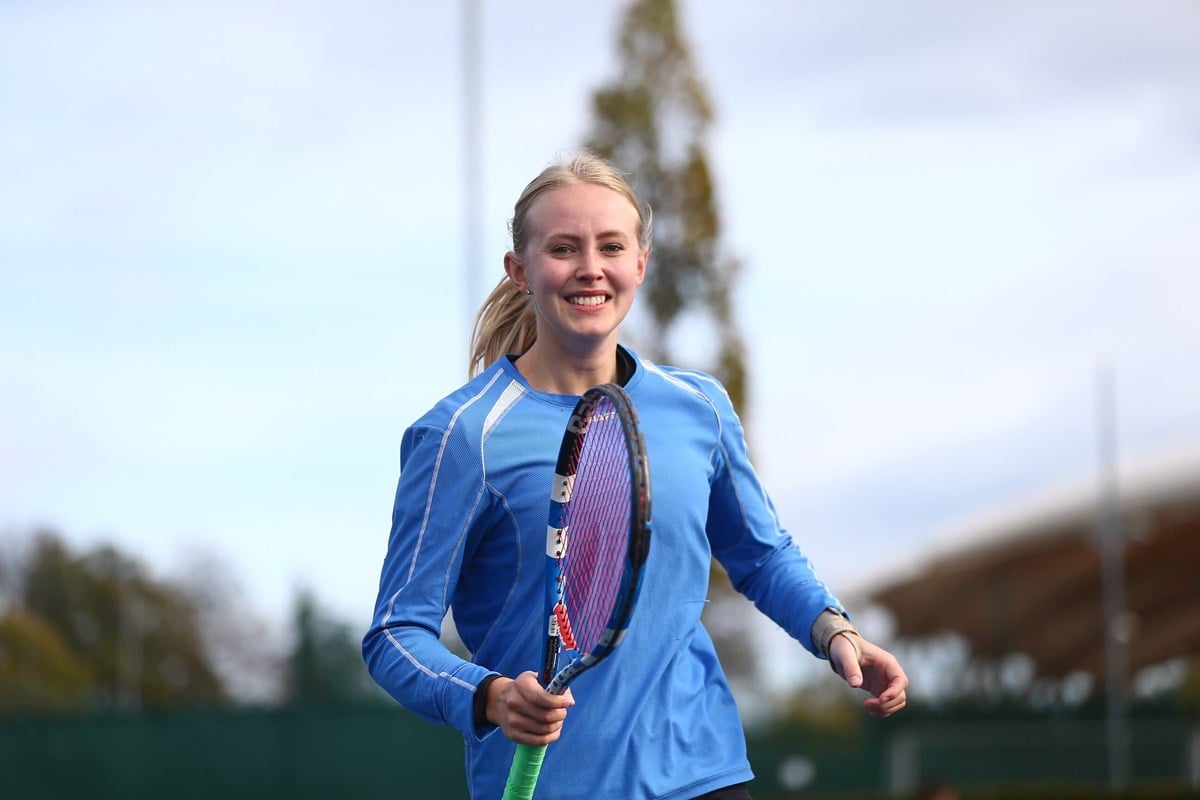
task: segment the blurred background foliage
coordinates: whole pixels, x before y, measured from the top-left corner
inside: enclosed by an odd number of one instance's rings
[[[199,605],[184,588],[152,578],[134,558],[106,545],[84,553],[71,553],[61,536],[42,530],[29,539],[25,548],[4,554],[2,595],[4,642],[0,670],[18,680],[4,682],[3,703],[6,709],[66,708],[97,709],[121,707],[174,708],[227,705],[229,698],[201,633]]]
[[[164,711],[255,706],[352,704],[384,698],[362,665],[357,626],[324,615],[316,598],[306,591],[298,593],[292,614],[272,637],[255,609],[245,605],[237,580],[212,559],[199,558],[184,578],[155,577],[137,557],[109,545],[74,553],[59,534],[41,529],[25,536],[12,537],[0,560],[0,713],[57,712]]]
[[[637,0],[628,6],[619,28],[617,49],[621,73],[592,94],[592,133],[586,145],[630,174],[639,197],[653,209],[654,229],[651,262],[642,291],[642,304],[649,314],[636,312],[630,335],[646,356],[664,363],[682,363],[711,372],[721,379],[742,416],[747,412],[748,380],[744,344],[733,309],[739,262],[723,250],[717,190],[708,153],[708,138],[714,117],[709,92],[693,58],[673,0]]]

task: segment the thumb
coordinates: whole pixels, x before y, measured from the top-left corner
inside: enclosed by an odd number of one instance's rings
[[[859,650],[850,639],[851,634],[836,635],[829,647],[829,657],[836,672],[853,688],[860,688],[863,683],[863,676],[859,661]]]

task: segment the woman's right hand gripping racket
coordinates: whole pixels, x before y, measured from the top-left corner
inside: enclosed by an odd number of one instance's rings
[[[623,389],[613,383],[588,389],[575,407],[562,440],[552,488],[547,539],[546,611],[547,637],[541,680],[551,694],[563,694],[572,680],[607,657],[619,645],[632,616],[650,543],[650,478],[645,448],[632,403]],[[518,744],[502,800],[531,800],[546,747]]]

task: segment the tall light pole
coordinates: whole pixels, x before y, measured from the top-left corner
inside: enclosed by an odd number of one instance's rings
[[[481,17],[480,0],[460,0],[462,118],[462,146],[464,221],[464,247],[463,298],[466,321],[466,330],[470,330],[478,303],[477,293],[480,285],[481,259],[480,237],[482,228],[482,166]]]
[[[1099,473],[1097,525],[1102,567],[1102,591],[1108,755],[1110,788],[1115,791],[1124,788],[1130,780],[1130,747],[1128,717],[1128,647],[1131,631],[1126,607],[1124,563],[1124,533],[1121,521],[1117,465],[1115,385],[1111,367],[1104,364],[1099,370],[1097,384],[1098,461]]]

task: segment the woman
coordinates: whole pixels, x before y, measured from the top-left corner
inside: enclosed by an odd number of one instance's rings
[[[470,794],[475,798],[500,798],[516,743],[555,744],[545,755],[537,796],[560,798],[653,798],[669,800],[749,798],[750,771],[737,707],[700,616],[707,596],[710,557],[718,557],[737,589],[817,656],[828,659],[849,685],[868,690],[867,711],[884,717],[904,707],[907,679],[894,656],[858,636],[838,603],[782,528],[748,460],[741,425],[721,384],[706,374],[653,364],[618,344],[618,331],[646,274],[652,219],[620,174],[606,162],[586,153],[545,169],[519,197],[511,224],[513,249],[504,258],[506,276],[481,308],[473,336],[472,381],[439,403],[405,432],[392,529],[373,623],[364,640],[364,656],[373,677],[398,701],[425,719],[456,727],[464,736]],[[546,693],[531,670],[540,664],[544,635],[541,602],[547,497],[561,433],[579,394],[606,381],[625,385],[642,422],[653,480],[655,533],[636,616],[622,645],[605,664],[580,676],[562,697]],[[449,608],[472,660],[457,657],[437,640],[441,623]]]

